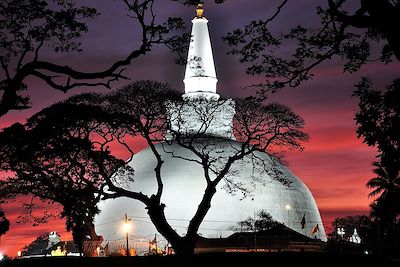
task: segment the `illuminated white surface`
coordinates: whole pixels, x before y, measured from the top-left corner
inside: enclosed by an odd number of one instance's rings
[[[354,243],[359,244],[361,243],[361,239],[359,235],[358,234],[356,229],[355,228],[353,234],[350,238],[349,241]]]
[[[185,85],[185,95],[189,96],[193,93],[195,94],[201,92],[214,94],[216,97],[220,97],[216,93],[216,87],[217,81],[215,68],[209,33],[207,24],[208,20],[204,17],[200,18],[195,18],[191,21],[193,23],[186,67],[184,83]]]
[[[293,184],[286,186],[270,177],[265,170],[253,170],[253,164],[249,157],[235,163],[233,168],[236,181],[246,182],[253,195],[243,199],[241,194],[231,195],[221,188],[225,182],[221,183],[212,201],[210,210],[200,228],[199,233],[207,237],[229,236],[233,232],[227,229],[237,222],[253,216],[255,211],[265,210],[271,214],[274,219],[287,225],[287,212],[286,205],[290,205],[290,228],[304,235],[326,241],[326,236],[318,209],[312,194],[304,184],[284,166],[280,166],[283,176]],[[187,158],[195,158],[192,153],[176,144],[169,145],[165,143],[156,145],[164,162],[162,173],[164,185],[164,192],[161,201],[166,204],[165,212],[170,224],[181,234],[185,233],[189,222],[201,200],[206,185],[203,174],[202,167],[197,163],[173,157],[164,151],[173,151],[175,155]],[[121,234],[116,233],[117,225],[108,223],[116,218],[122,218],[126,212],[136,223],[135,235],[144,237],[154,235],[157,231],[150,221],[143,204],[135,200],[124,198],[106,200],[100,203],[101,214],[96,218],[97,232],[107,239],[121,238]],[[145,149],[134,156],[130,165],[134,168],[136,179],[133,183],[126,185],[126,187],[149,195],[157,193],[157,185],[154,174],[155,158],[150,149]],[[227,153],[233,149],[237,149],[240,143],[230,140],[214,139],[213,143],[216,153],[223,151]],[[262,153],[257,153],[257,157],[266,162],[270,161],[269,155]],[[310,235],[312,229],[318,222],[319,230],[315,235]],[[303,216],[305,216],[306,224],[303,230],[301,223]]]
[[[124,233],[129,233],[132,227],[131,228],[131,223],[129,222],[124,222],[122,228]]]

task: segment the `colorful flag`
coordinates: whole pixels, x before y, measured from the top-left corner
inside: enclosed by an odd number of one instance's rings
[[[301,222],[301,227],[303,230],[306,226],[305,216],[304,214]]]
[[[311,236],[312,235],[316,233],[319,231],[319,227],[317,223],[316,226],[313,227],[311,232]]]

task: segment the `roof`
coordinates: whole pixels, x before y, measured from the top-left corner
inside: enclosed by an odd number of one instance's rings
[[[323,244],[325,243],[318,239],[313,239],[299,233],[283,225],[279,225],[271,229],[255,232],[238,232],[233,234],[226,238],[203,238],[202,236],[196,245],[196,248],[223,248],[227,249],[230,248],[246,248],[250,249],[255,247],[259,248],[280,249],[284,249],[289,247],[289,245],[298,244]]]

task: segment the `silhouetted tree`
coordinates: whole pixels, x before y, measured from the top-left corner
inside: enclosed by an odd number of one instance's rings
[[[363,139],[363,142],[370,146],[377,147],[379,154],[380,161],[373,164],[376,168],[373,170],[378,177],[369,181],[368,186],[375,189],[370,195],[372,197],[379,195],[384,196],[400,189],[400,137],[399,133],[400,117],[400,105],[398,99],[400,99],[400,79],[395,80],[384,92],[375,89],[371,80],[367,78],[363,78],[361,82],[357,85],[357,89],[353,94],[359,98],[359,105],[360,111],[356,113],[355,119],[358,125],[357,132],[358,137]]]
[[[356,113],[355,119],[358,125],[357,132],[358,137],[363,137],[363,142],[370,146],[374,146],[378,147],[379,155],[382,159],[381,163],[385,167],[390,164],[399,166],[400,158],[400,137],[398,134],[400,118],[399,113],[400,105],[398,100],[400,97],[400,80],[396,79],[383,91],[376,89],[372,81],[368,78],[364,77],[358,85],[353,95],[359,98],[359,105],[360,111]],[[387,159],[388,164],[385,163]]]
[[[375,166],[374,173],[378,176],[368,181],[367,186],[373,190],[369,195],[369,197],[374,197],[379,196],[380,198],[384,198],[389,195],[397,191],[399,186],[399,173],[398,167],[391,165],[386,168],[378,162],[374,162],[373,164],[374,168]]]
[[[295,87],[313,77],[313,69],[325,61],[328,61],[337,56],[344,60],[344,71],[352,73],[360,69],[362,65],[372,60],[379,60],[386,64],[390,62],[393,57],[400,61],[400,39],[397,27],[400,22],[400,5],[399,1],[384,0],[380,1],[370,0],[353,1],[347,0],[326,0],[324,6],[318,6],[316,12],[321,19],[320,27],[312,28],[301,25],[296,26],[286,33],[274,34],[270,29],[271,24],[290,1],[283,0],[272,16],[252,21],[248,24],[227,34],[224,39],[232,48],[229,54],[238,55],[240,62],[247,64],[246,72],[251,75],[263,75],[267,81],[258,84],[262,98],[266,97],[268,92],[273,92],[285,87]],[[381,47],[381,52],[377,59],[373,57],[377,47]],[[288,52],[288,47],[293,47],[293,52]],[[384,45],[378,45],[383,41]],[[282,54],[282,49],[286,50]]]
[[[302,130],[304,122],[301,118],[286,107],[275,103],[264,105],[252,98],[236,101],[236,114],[233,118],[234,122],[233,133],[241,143],[213,135],[209,132],[213,120],[218,120],[217,111],[230,100],[209,100],[200,98],[182,101],[175,92],[169,90],[166,85],[149,81],[142,81],[127,86],[106,97],[104,107],[114,113],[123,114],[132,121],[126,131],[143,138],[156,158],[156,164],[154,171],[158,191],[151,195],[147,195],[140,191],[135,191],[134,187],[119,185],[111,177],[106,177],[107,190],[104,194],[104,198],[116,198],[122,196],[138,200],[145,205],[149,216],[158,231],[170,242],[177,254],[192,254],[198,238],[198,228],[211,207],[211,201],[221,182],[225,182],[227,191],[231,193],[237,191],[242,192],[245,196],[251,193],[242,182],[235,179],[234,163],[245,159],[253,162],[255,169],[259,168],[270,174],[273,178],[285,183],[285,179],[279,176],[279,170],[276,157],[271,157],[267,163],[257,157],[257,153],[262,152],[271,153],[275,150],[285,148],[302,149],[301,143],[309,138]],[[180,236],[168,222],[164,214],[165,204],[161,201],[164,187],[162,170],[166,154],[179,159],[197,163],[203,170],[206,184],[202,198],[184,236]],[[190,152],[193,158],[178,154],[169,147],[173,144],[179,146]],[[162,151],[156,145],[161,143]],[[122,172],[122,177],[128,178]],[[133,176],[130,181],[134,183]],[[193,120],[197,122],[192,125]]]
[[[209,129],[212,121],[219,118],[214,115],[226,104],[232,104],[232,100],[214,100],[198,99],[182,101],[181,97],[164,84],[150,81],[142,81],[124,87],[117,91],[107,95],[89,94],[74,97],[63,103],[57,104],[45,109],[28,120],[26,125],[16,124],[0,133],[1,142],[5,145],[0,148],[0,155],[3,160],[2,169],[14,172],[17,177],[9,179],[11,187],[15,186],[14,192],[27,193],[60,203],[64,208],[63,213],[67,218],[67,227],[71,227],[74,233],[74,238],[81,240],[81,229],[87,226],[82,221],[85,217],[90,223],[97,212],[97,202],[99,197],[108,198],[126,197],[140,201],[145,205],[151,220],[159,232],[171,243],[178,254],[192,254],[197,241],[199,227],[211,207],[211,201],[221,182],[225,182],[225,188],[229,193],[242,192],[245,197],[252,192],[244,183],[235,179],[234,163],[245,159],[255,166],[253,172],[262,171],[285,184],[289,183],[280,175],[278,159],[272,155],[274,151],[287,148],[302,150],[301,143],[309,138],[302,130],[305,121],[286,107],[275,103],[264,105],[252,98],[236,100],[236,113],[233,117],[234,127],[230,130],[240,142],[210,135]],[[198,163],[203,168],[206,185],[203,196],[184,236],[180,236],[167,221],[164,211],[165,207],[161,200],[163,193],[163,152],[179,159]],[[124,185],[134,182],[133,171],[121,160],[116,159],[110,154],[109,145],[115,140],[133,155],[133,149],[123,141],[125,136],[140,136],[145,140],[157,161],[154,171],[158,191],[150,196]],[[168,149],[170,144],[175,144],[192,153],[195,158],[189,158],[179,155]],[[194,116],[199,124],[195,127],[184,130]],[[270,153],[271,157],[266,162],[258,157],[260,152]],[[163,151],[156,147],[160,142],[163,147]]]
[[[379,161],[373,163],[375,177],[368,181],[367,186],[373,190],[369,196],[378,198],[371,206],[372,210],[371,215],[377,219],[381,227],[381,231],[386,240],[394,241],[398,246],[399,226],[398,216],[400,215],[400,137],[399,133],[400,129],[400,79],[396,80],[383,91],[374,88],[373,83],[367,78],[363,78],[361,82],[357,85],[357,89],[354,94],[359,98],[359,103],[360,111],[356,113],[356,121],[358,125],[357,131],[358,137],[363,139],[363,142],[378,149],[378,155]]]
[[[172,31],[184,28],[181,18],[170,18],[163,24],[156,24],[153,10],[154,0],[122,0],[129,12],[129,16],[136,21],[137,25],[136,29],[141,37],[138,47],[134,49],[124,58],[113,62],[109,67],[97,72],[84,72],[63,64],[47,61],[41,57],[42,50],[48,47],[58,53],[81,51],[79,39],[88,29],[85,21],[98,15],[96,9],[84,6],[78,6],[74,1],[64,0],[55,1],[47,0],[5,0],[0,2],[0,64],[1,68],[0,95],[0,117],[9,111],[30,108],[30,98],[22,93],[29,87],[24,82],[28,76],[33,76],[42,80],[56,90],[65,92],[73,88],[85,86],[103,86],[109,89],[112,82],[117,80],[126,78],[123,74],[123,67],[129,65],[131,61],[147,53],[156,44],[164,44],[171,49],[179,53],[181,44],[186,44],[182,40],[188,39],[187,35],[182,39],[182,36],[170,35]]]
[[[376,176],[367,182],[367,186],[373,190],[368,196],[372,198],[377,197],[377,200],[371,204],[371,215],[375,218],[379,219],[382,227],[382,230],[387,231],[386,236],[390,237],[395,235],[394,231],[399,223],[397,218],[400,213],[400,191],[399,187],[400,181],[400,168],[393,163],[386,167],[382,166],[381,162],[373,162],[374,167],[373,171]]]
[[[170,18],[164,23],[158,25],[155,21],[154,0],[122,0],[130,15],[137,23],[137,28],[142,38],[140,44],[123,59],[114,62],[107,68],[98,72],[83,72],[69,66],[43,60],[40,55],[42,50],[49,46],[55,53],[64,52],[80,51],[79,37],[88,30],[85,20],[95,18],[98,14],[95,8],[77,5],[72,1],[28,0],[5,0],[0,3],[0,35],[1,52],[0,60],[3,79],[0,85],[0,117],[10,110],[30,108],[30,98],[22,92],[28,88],[24,82],[27,76],[33,76],[42,80],[55,89],[64,92],[76,87],[97,85],[110,88],[111,82],[126,78],[122,72],[124,66],[129,65],[131,61],[145,54],[156,44],[163,44],[183,56],[189,37],[187,33],[181,36],[170,34],[185,27],[181,18]],[[380,58],[385,63],[389,62],[393,56],[400,60],[400,43],[396,27],[399,21],[399,1],[385,1],[363,0],[356,4],[347,5],[351,1],[341,0],[327,0],[325,7],[318,7],[316,12],[321,16],[321,27],[317,29],[310,29],[300,25],[285,34],[274,36],[269,29],[269,25],[279,14],[289,1],[283,0],[271,17],[253,21],[242,28],[231,32],[223,39],[233,47],[231,54],[239,55],[241,61],[249,64],[247,72],[253,75],[264,75],[267,79],[266,83],[260,84],[264,90],[277,90],[286,86],[293,87],[312,77],[312,69],[324,61],[329,60],[336,55],[346,58],[345,71],[354,72],[371,58],[371,48],[380,41],[385,41]],[[277,51],[287,42],[294,42],[298,44],[292,55],[288,58],[280,57]],[[202,1],[194,0],[171,0],[187,5],[195,5]],[[216,3],[223,4],[225,0],[215,0]]]
[[[10,225],[9,221],[6,217],[3,210],[0,209],[0,236],[6,233],[9,229],[9,225]]]
[[[397,30],[400,23],[400,1],[382,0],[383,1],[368,0],[353,1],[347,0],[326,0],[322,5],[317,7],[316,12],[320,18],[320,26],[315,28],[302,25],[294,27],[285,33],[273,33],[272,25],[276,19],[285,9],[290,1],[282,0],[271,16],[252,21],[246,25],[228,33],[223,39],[232,49],[227,53],[237,56],[240,62],[246,65],[246,74],[264,76],[267,81],[251,85],[259,88],[259,96],[264,99],[272,92],[288,87],[296,87],[313,77],[313,70],[324,62],[339,56],[343,61],[344,71],[351,73],[358,71],[364,64],[373,61],[380,61],[384,64],[389,64],[393,59],[400,62],[400,36]],[[399,149],[399,105],[398,80],[394,81],[385,96],[377,90],[372,90],[372,82],[364,77],[358,85],[359,89],[355,93],[360,99],[361,112],[356,114],[356,119],[359,126],[357,133],[369,146],[377,146],[380,152],[380,161],[374,164],[377,177],[368,182],[368,187],[376,189],[370,193],[370,197],[380,195],[377,204],[372,205],[372,213],[375,217],[379,214],[382,221],[394,223],[398,213],[399,201],[398,191],[400,162]],[[201,1],[183,0],[179,2],[191,5],[195,4]],[[222,3],[226,1],[222,0],[214,2]]]
[[[104,176],[108,176],[124,166],[125,162],[112,156],[108,148],[108,144],[111,140],[109,129],[104,122],[111,117],[94,106],[73,103],[77,98],[88,100],[87,97],[93,97],[92,102],[96,99],[97,95],[83,95],[49,107],[31,117],[25,125],[15,124],[0,133],[0,153],[1,169],[11,173],[15,176],[1,182],[1,189],[17,195],[26,194],[32,195],[41,199],[61,204],[63,208],[61,216],[66,218],[67,230],[72,230],[74,240],[81,249],[82,242],[88,238],[96,240],[100,238],[94,232],[93,220],[98,211],[97,205],[100,198],[101,189],[104,183]],[[117,118],[112,118],[116,122]]]

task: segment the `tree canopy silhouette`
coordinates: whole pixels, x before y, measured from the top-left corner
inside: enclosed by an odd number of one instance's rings
[[[377,90],[371,80],[367,78],[363,78],[361,82],[357,85],[357,89],[353,94],[359,98],[359,103],[360,111],[356,113],[355,119],[358,125],[357,131],[358,137],[363,139],[363,142],[378,149],[378,156],[379,160],[373,163],[374,168],[373,171],[376,176],[368,181],[367,186],[373,190],[368,196],[378,198],[372,205],[372,216],[379,219],[385,231],[389,231],[386,236],[394,238],[400,233],[398,229],[399,222],[397,218],[400,213],[400,137],[399,133],[400,129],[400,79],[396,80],[384,90]]]
[[[10,110],[28,108],[30,104],[29,97],[22,92],[29,87],[23,82],[30,75],[42,80],[55,89],[64,92],[77,87],[98,85],[110,88],[112,81],[128,78],[123,75],[123,68],[133,60],[145,54],[158,44],[163,44],[180,55],[180,63],[189,39],[189,34],[177,35],[175,31],[185,28],[181,18],[169,18],[163,23],[157,24],[155,20],[157,10],[152,8],[157,3],[153,0],[123,0],[131,18],[137,23],[137,30],[142,38],[137,48],[133,50],[123,59],[110,63],[110,67],[98,72],[84,72],[74,68],[41,59],[41,52],[46,46],[52,48],[56,53],[77,51],[81,51],[79,39],[88,29],[86,23],[87,19],[95,18],[99,13],[92,7],[78,6],[72,2],[64,0],[53,3],[49,0],[22,1],[7,0],[0,3],[0,26],[1,34],[0,43],[2,52],[0,57],[2,73],[4,77],[0,85],[1,98],[0,105],[0,117]],[[344,71],[355,72],[365,63],[379,60],[386,64],[395,59],[400,60],[400,39],[396,28],[399,23],[400,5],[397,0],[361,0],[358,4],[348,0],[328,0],[321,6],[317,7],[316,12],[320,17],[320,28],[309,28],[299,24],[286,33],[274,34],[270,29],[271,24],[285,9],[289,1],[282,0],[271,17],[261,18],[230,32],[223,38],[232,48],[229,54],[238,55],[240,62],[247,64],[247,73],[251,75],[263,75],[267,80],[259,84],[261,96],[265,97],[267,92],[279,90],[284,87],[295,87],[313,77],[313,69],[322,63],[336,56],[344,58]],[[195,0],[171,0],[186,5],[195,5],[203,1]],[[296,44],[292,53],[280,52],[290,44]],[[376,56],[376,46],[381,48],[380,56]],[[223,4],[225,0],[215,0],[214,3]]]
[[[355,118],[358,125],[357,132],[358,137],[363,139],[363,142],[370,146],[376,146],[379,152],[379,156],[384,160],[395,160],[394,165],[399,165],[400,157],[400,137],[398,133],[400,125],[400,105],[398,100],[400,99],[400,79],[395,80],[384,90],[379,90],[370,79],[364,77],[357,86],[354,94],[359,100],[359,106],[360,110],[356,113]]]
[[[308,135],[302,131],[304,122],[300,117],[285,106],[274,103],[264,105],[252,98],[237,100],[234,121],[233,132],[236,138],[240,142],[211,135],[209,131],[213,120],[218,119],[217,112],[223,105],[232,100],[207,100],[202,98],[182,100],[175,92],[170,90],[166,85],[150,81],[140,81],[122,88],[114,93],[105,96],[105,103],[103,107],[115,113],[122,114],[131,119],[131,123],[126,123],[123,127],[128,127],[126,131],[144,139],[156,159],[154,171],[154,177],[157,186],[155,194],[147,195],[141,191],[136,191],[133,177],[123,183],[119,182],[112,177],[106,179],[107,188],[103,198],[117,198],[122,196],[137,200],[143,203],[146,207],[148,215],[158,231],[168,240],[178,254],[192,254],[198,238],[198,231],[201,224],[211,207],[211,201],[223,181],[228,192],[242,192],[245,196],[250,193],[243,183],[235,178],[233,165],[237,162],[245,159],[254,163],[254,172],[262,170],[283,183],[288,182],[279,175],[278,159],[272,156],[269,162],[265,162],[258,158],[257,152],[265,152],[272,155],[274,150],[285,149],[302,149],[301,143],[308,140]],[[165,216],[165,205],[162,201],[164,185],[163,167],[166,155],[182,160],[198,164],[204,172],[204,180],[206,184],[202,198],[184,236],[180,236],[169,223]],[[188,151],[194,158],[178,154],[171,146],[181,147],[184,151]],[[122,173],[114,177],[130,178]],[[196,119],[196,127],[190,124]],[[191,110],[188,118],[187,110]]]
[[[359,98],[359,103],[360,111],[356,113],[355,119],[358,125],[357,132],[358,137],[363,139],[363,142],[370,146],[377,147],[379,154],[380,161],[375,163],[374,162],[376,178],[369,181],[368,186],[375,189],[370,195],[372,197],[377,196],[384,197],[388,194],[400,190],[400,135],[398,134],[400,129],[400,105],[398,99],[400,99],[400,79],[396,80],[390,85],[383,92],[374,88],[374,85],[371,80],[367,78],[363,78],[361,82],[357,85],[357,89],[353,94]]]
[[[58,203],[62,206],[61,216],[66,218],[66,224],[67,230],[72,230],[74,240],[81,248],[83,240],[90,239],[99,239],[94,230],[93,221],[94,217],[99,211],[97,207],[103,185],[104,176],[109,176],[117,170],[124,167],[125,162],[112,156],[106,147],[110,134],[106,123],[110,116],[97,107],[80,104],[74,104],[77,98],[94,101],[97,95],[84,95],[79,97],[73,97],[64,102],[58,103],[45,109],[31,117],[25,125],[17,123],[0,132],[0,152],[1,170],[9,172],[12,176],[7,180],[0,183],[2,191],[8,192],[8,198],[18,195],[31,195],[47,201]],[[27,204],[28,212],[34,208]],[[114,123],[118,118],[113,118]]]
[[[328,61],[337,56],[344,60],[344,71],[352,73],[358,70],[366,63],[372,61],[380,61],[386,64],[395,59],[400,61],[400,39],[397,27],[400,22],[400,5],[399,1],[384,0],[380,1],[370,0],[361,0],[358,4],[348,0],[327,0],[323,6],[318,6],[316,12],[320,18],[320,28],[311,28],[299,25],[284,33],[274,34],[270,28],[276,17],[282,12],[289,1],[283,0],[271,17],[252,21],[243,27],[232,31],[223,38],[232,48],[229,54],[238,56],[240,62],[246,64],[246,73],[253,75],[260,75],[266,78],[265,82],[254,85],[260,88],[259,94],[265,98],[270,91],[274,92],[285,87],[296,87],[313,77],[313,70],[323,62]],[[377,47],[381,48],[380,56],[375,56]],[[291,52],[287,52],[289,43],[292,48]]]
[[[157,44],[162,44],[179,53],[188,36],[182,37],[171,33],[184,27],[181,18],[169,18],[163,23],[157,25],[153,11],[154,0],[123,0],[131,18],[136,22],[136,30],[140,33],[141,39],[137,48],[133,49],[125,58],[115,61],[102,71],[92,72],[85,72],[69,66],[48,61],[43,57],[42,52],[47,46],[56,53],[81,52],[81,44],[78,39],[88,30],[86,20],[95,18],[98,14],[95,8],[84,6],[78,6],[75,2],[67,0],[52,1],[48,0],[5,0],[0,2],[0,62],[2,79],[0,83],[0,116],[4,115],[11,110],[25,109],[30,107],[30,98],[22,92],[30,88],[24,81],[30,76],[40,79],[56,90],[64,92],[74,88],[86,86],[103,86],[110,89],[112,81],[128,78],[123,74],[124,66],[129,65],[131,61],[147,53]]]
[[[200,225],[211,207],[211,201],[223,181],[228,193],[241,192],[245,196],[251,194],[244,184],[236,179],[233,165],[237,162],[245,159],[254,165],[254,172],[263,171],[275,179],[289,186],[285,178],[280,176],[279,167],[280,160],[272,155],[286,149],[302,149],[301,143],[308,140],[308,135],[303,132],[304,121],[296,114],[285,106],[275,103],[264,105],[252,98],[237,100],[233,132],[237,140],[241,142],[209,135],[210,121],[215,120],[214,113],[230,100],[211,101],[203,99],[185,101],[165,84],[151,81],[141,81],[129,85],[109,94],[86,94],[74,97],[45,109],[29,119],[26,125],[16,124],[4,130],[0,135],[1,142],[5,145],[0,148],[0,156],[4,160],[1,166],[3,170],[15,172],[15,177],[3,183],[12,192],[32,195],[59,203],[63,206],[63,215],[67,217],[67,229],[72,229],[76,240],[82,240],[83,233],[87,235],[94,215],[98,212],[97,205],[100,197],[105,199],[110,198],[127,197],[141,202],[145,205],[150,218],[157,229],[172,245],[178,254],[193,253]],[[162,171],[165,155],[197,163],[204,171],[204,179],[206,183],[204,194],[184,236],[180,236],[169,223],[164,214],[165,205],[161,200],[164,192]],[[143,138],[156,158],[154,172],[157,188],[155,194],[147,195],[131,186],[135,182],[133,170],[122,160],[114,158],[110,152],[111,143],[115,141],[129,152],[133,157],[134,145],[123,141],[132,136]],[[199,127],[186,132],[183,127],[187,114],[183,111],[188,108],[191,110],[191,116],[195,116],[199,123]],[[194,155],[194,158],[188,158],[168,149],[171,144],[178,146]],[[271,155],[267,163],[257,156],[260,151]],[[163,145],[163,152],[156,147]]]

